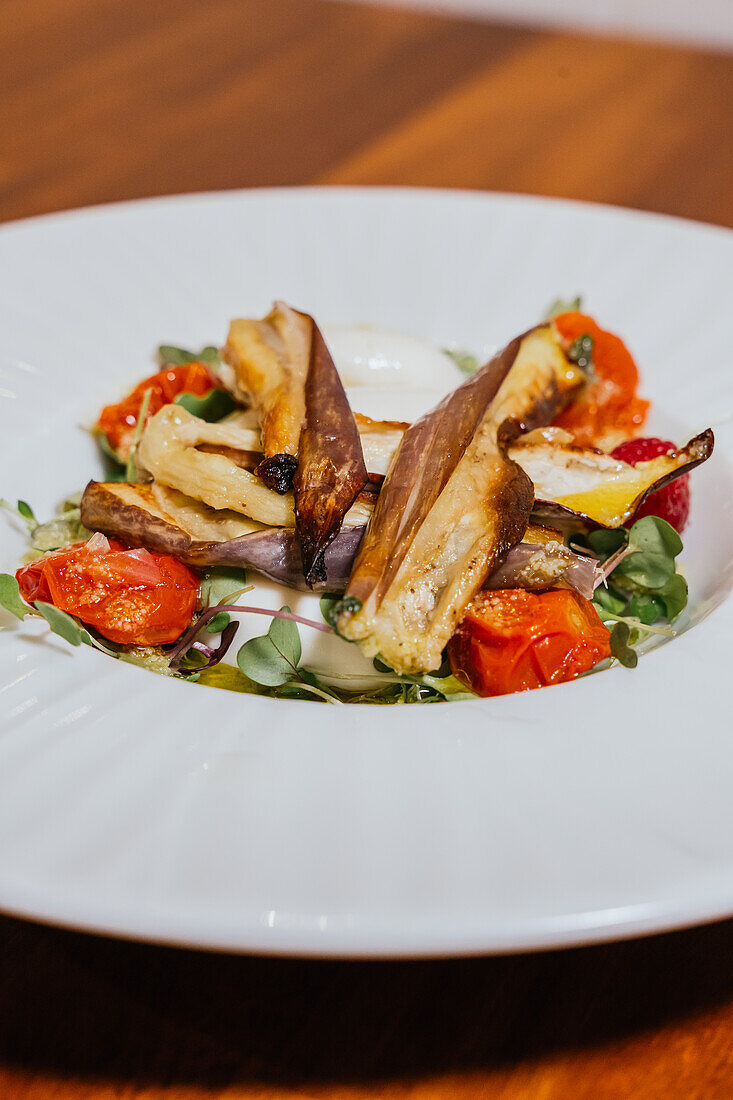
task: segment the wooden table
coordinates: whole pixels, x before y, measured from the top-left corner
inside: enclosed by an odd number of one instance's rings
[[[176,191],[296,183],[386,183],[503,189],[602,200],[733,225],[733,143],[730,112],[733,66],[731,57],[298,0],[5,0],[0,10],[0,220],[79,205]],[[285,1097],[536,1098],[728,1098],[733,1096],[733,923],[630,943],[525,957],[416,963],[336,963],[233,958],[104,940],[0,918],[0,1097],[10,1100]]]

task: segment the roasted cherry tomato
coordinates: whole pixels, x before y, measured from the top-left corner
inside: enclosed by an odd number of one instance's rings
[[[589,381],[572,404],[560,414],[554,423],[574,434],[576,444],[584,446],[601,446],[609,449],[625,438],[638,434],[646,418],[649,402],[638,397],[636,392],[639,380],[638,370],[632,357],[620,338],[601,329],[592,318],[579,312],[569,312],[555,317],[554,322],[566,348],[570,348],[586,334],[592,338],[592,367]]]
[[[481,591],[473,601],[448,646],[449,661],[454,675],[481,696],[502,695],[568,681],[591,668],[610,655],[609,634],[591,603],[571,590],[555,590],[539,593],[518,589]]]
[[[191,622],[198,598],[200,584],[198,576],[184,564],[169,556],[141,549],[131,550],[116,540],[108,540],[104,535],[95,535],[89,540],[47,555],[18,570],[16,576],[23,599],[30,604],[39,601],[50,603],[94,628],[104,637],[114,642],[133,645],[158,645],[174,641]]]
[[[144,380],[119,403],[105,407],[102,411],[96,425],[97,431],[104,433],[111,448],[122,460],[126,459],[135,437],[139,413],[147,390],[150,390],[146,420],[166,404],[172,403],[179,394],[186,393],[203,396],[215,388],[220,388],[217,380],[205,364],[198,362],[193,362],[183,366],[171,367]]]

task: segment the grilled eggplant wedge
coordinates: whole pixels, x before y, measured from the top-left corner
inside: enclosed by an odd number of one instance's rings
[[[272,491],[282,494],[294,489],[296,522],[306,583],[310,587],[325,580],[324,551],[339,531],[345,515],[368,480],[358,429],[337,371],[321,333],[313,318],[279,302],[263,321],[233,320],[222,357],[233,373],[225,377],[238,395],[253,404],[259,411],[263,457],[255,472]]]
[[[259,413],[263,456],[257,473],[274,492],[285,493],[290,489],[297,464],[298,445],[305,412],[305,384],[310,358],[311,328],[308,317],[278,302],[263,320],[236,319],[231,322],[226,343],[222,351],[222,378],[238,399],[253,406]]]
[[[508,455],[521,466],[533,482],[535,491],[535,515],[553,519],[579,520],[584,523],[612,528],[622,526],[632,518],[646,497],[705,461],[712,454],[714,443],[713,431],[707,429],[676,451],[632,466],[603,452],[570,444],[519,439],[508,448]]]
[[[306,589],[299,544],[294,527],[273,527],[257,523],[234,511],[213,509],[174,490],[157,484],[102,483],[91,481],[82,495],[81,512],[92,529],[121,539],[128,544],[171,554],[188,564],[201,567],[227,565],[251,569],[273,580],[298,590]],[[318,590],[343,592],[365,527],[363,521],[356,527],[344,526],[327,549],[324,558],[326,578],[316,586]]]
[[[585,381],[582,371],[567,359],[552,326],[546,323],[517,338],[433,410],[406,431],[383,484],[376,510],[362,543],[346,593],[351,598],[337,621],[340,634],[359,643],[366,655],[379,656],[399,673],[421,673],[439,667],[444,647],[474,594],[525,534],[535,499],[531,480],[507,455],[505,442],[510,428],[516,433],[549,424]]]

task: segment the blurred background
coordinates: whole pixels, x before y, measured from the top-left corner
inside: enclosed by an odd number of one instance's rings
[[[733,225],[733,54],[733,3],[729,0],[412,0],[397,5],[313,0],[3,0],[0,10],[0,220],[80,205],[181,191],[291,184],[389,184],[489,189],[559,195],[638,207]]]

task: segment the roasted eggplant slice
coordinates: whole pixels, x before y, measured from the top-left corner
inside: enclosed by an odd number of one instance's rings
[[[282,496],[269,490],[257,476],[234,462],[224,454],[203,452],[199,447],[207,444],[241,450],[243,440],[239,430],[224,423],[208,424],[176,405],[166,405],[148,421],[137,449],[138,467],[148,473],[158,483],[180,491],[217,509],[235,511],[263,523],[275,526],[292,526],[295,520],[292,496]]]
[[[369,481],[375,485],[380,485],[402,437],[409,424],[403,422],[379,421],[354,413]],[[202,443],[197,445],[197,449],[205,453],[222,454],[230,458],[233,463],[241,468],[255,473],[262,460],[262,453],[259,440],[259,431],[243,430],[238,433],[240,437],[240,446],[236,448],[222,444]],[[236,426],[232,419],[220,422],[227,427]]]
[[[286,493],[292,486],[292,479],[296,468],[300,435],[305,413],[305,384],[309,366],[312,329],[312,319],[278,302],[263,320],[236,319],[232,321],[222,355],[224,363],[222,379],[238,398],[252,404],[259,411],[263,456],[258,472],[269,488],[277,493]]]
[[[318,327],[312,322],[310,360],[305,389],[305,417],[300,439],[297,469],[293,481],[297,528],[306,582],[310,588],[317,582],[325,582],[324,552],[339,531],[346,513],[369,480],[356,423],[335,366]]]
[[[295,494],[296,527],[300,539],[305,578],[309,587],[325,579],[324,551],[341,528],[344,516],[368,481],[358,430],[337,371],[321,333],[312,317],[278,302],[264,321],[235,320],[231,326],[222,357],[234,372],[234,385],[239,395],[245,394],[260,411],[263,458],[255,471],[274,492],[285,493],[292,487]]]
[[[502,564],[487,578],[484,587],[489,589],[522,588],[539,592],[554,587],[570,587],[589,600],[597,587],[604,579],[604,573],[594,558],[582,556],[569,549],[564,543],[562,532],[530,524],[520,544],[513,547]]]
[[[263,527],[232,511],[216,511],[173,490],[154,484],[100,483],[91,481],[86,488],[81,501],[81,512],[92,529],[120,539],[130,545],[168,553],[193,566],[231,565],[253,570],[292,588],[305,590],[299,543],[294,528]],[[354,527],[343,527],[324,554],[326,577],[316,586],[318,590],[338,592],[344,590],[363,531],[364,524]]]
[[[295,526],[295,512],[293,494],[280,495],[267,488],[259,478],[246,467],[253,431],[225,421],[210,425],[175,405],[167,405],[148,421],[137,449],[138,466],[160,485],[175,489],[218,510],[232,510],[263,524],[279,527]],[[344,521],[352,526],[365,523],[371,513],[371,504],[357,501]]]
[[[535,487],[535,515],[550,518],[573,518],[610,528],[624,525],[632,518],[645,497],[704,462],[712,454],[714,443],[713,433],[709,428],[677,451],[632,466],[603,452],[567,444],[519,439],[509,447],[508,454],[529,476]]]
[[[530,430],[550,422],[585,381],[582,372],[567,359],[551,324],[536,327],[517,339],[405,433],[382,487],[379,501],[361,547],[347,590],[356,607],[342,611],[338,625],[343,636],[359,643],[367,656],[379,655],[398,672],[417,673],[439,667],[443,649],[474,594],[525,533],[534,500],[533,486],[525,473],[504,453],[507,428]]]

